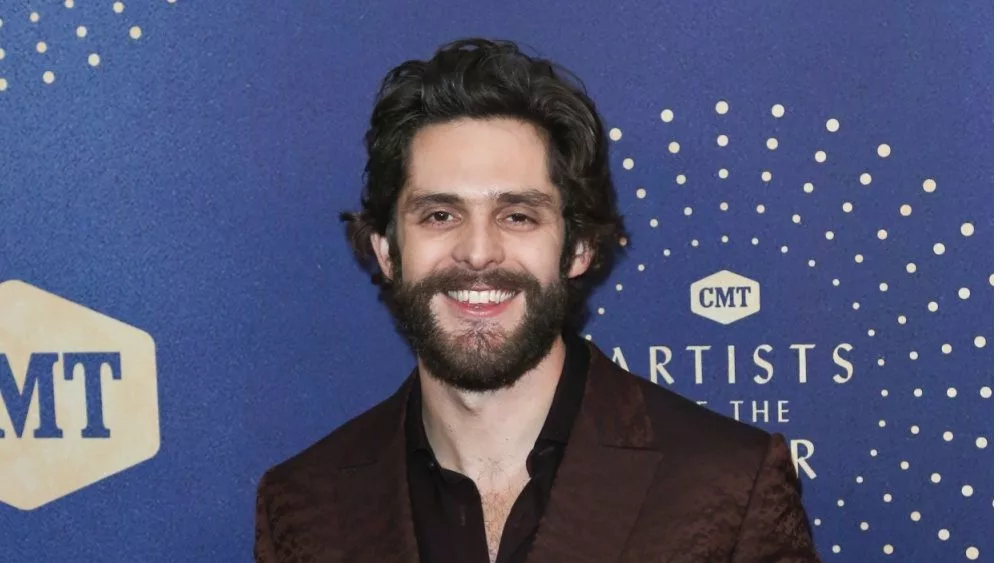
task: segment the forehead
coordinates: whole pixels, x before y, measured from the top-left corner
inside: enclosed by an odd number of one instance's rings
[[[462,119],[424,127],[414,137],[410,151],[406,182],[402,198],[413,192],[448,192],[469,200],[486,199],[499,192],[518,192],[531,189],[559,198],[549,174],[546,144],[535,126],[516,119],[498,118],[494,119]]]

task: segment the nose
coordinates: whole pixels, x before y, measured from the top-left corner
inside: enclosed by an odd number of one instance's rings
[[[460,233],[452,254],[454,260],[472,270],[483,270],[497,266],[504,261],[504,250],[502,242],[502,234],[499,227],[489,220],[468,221]]]

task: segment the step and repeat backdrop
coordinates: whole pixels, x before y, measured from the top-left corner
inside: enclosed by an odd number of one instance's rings
[[[405,59],[429,57],[437,45],[464,36],[506,37],[565,65],[583,80],[605,119],[619,200],[629,228],[625,257],[593,298],[585,335],[628,370],[734,418],[788,437],[818,549],[827,561],[992,561],[993,250],[991,5],[931,2],[654,1],[469,3],[456,1],[276,2],[196,2],[192,0],[26,0],[0,3],[0,562],[232,562],[251,560],[253,501],[259,475],[393,392],[414,362],[348,250],[337,214],[359,206],[364,134],[375,90],[385,72]]]

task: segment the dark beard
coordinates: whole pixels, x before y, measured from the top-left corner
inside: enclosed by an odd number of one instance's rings
[[[398,328],[434,378],[461,390],[479,392],[497,390],[510,387],[544,358],[563,328],[568,300],[567,283],[562,279],[545,286],[529,274],[498,270],[478,274],[457,269],[433,274],[415,283],[394,281],[390,289],[388,303]],[[488,319],[467,321],[459,333],[450,335],[442,329],[431,309],[431,300],[435,295],[467,288],[482,284],[493,289],[519,292],[524,296],[525,314],[521,323],[509,334],[497,323]]]

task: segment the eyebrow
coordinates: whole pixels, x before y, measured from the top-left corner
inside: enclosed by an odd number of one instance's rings
[[[555,208],[553,197],[537,189],[532,188],[523,191],[513,192],[495,192],[491,194],[494,202],[505,205],[523,205],[535,208]],[[436,192],[417,192],[407,197],[403,206],[403,213],[418,211],[427,207],[438,205],[448,205],[459,206],[464,203],[464,199],[454,193]]]

